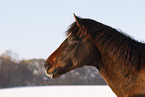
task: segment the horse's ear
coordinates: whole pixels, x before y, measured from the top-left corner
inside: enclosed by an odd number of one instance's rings
[[[74,14],[74,17],[76,22],[79,27],[81,27],[82,21],[82,19]]]
[[[78,26],[80,31],[78,31],[77,35],[80,37],[82,37],[84,33],[81,33],[85,31],[84,30],[83,18],[79,17],[74,14],[75,22],[76,20],[77,26]]]

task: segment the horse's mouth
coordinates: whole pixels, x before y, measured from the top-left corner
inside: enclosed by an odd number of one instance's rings
[[[55,78],[54,75],[56,73],[57,69],[56,67],[52,72],[48,72],[48,70],[45,70],[45,74],[52,79]]]

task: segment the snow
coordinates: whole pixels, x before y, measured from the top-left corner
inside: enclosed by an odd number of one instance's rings
[[[116,97],[116,96],[109,87],[110,86],[95,86],[91,85],[93,86],[44,86],[32,87],[28,87],[12,88],[4,89],[0,89],[0,97]]]

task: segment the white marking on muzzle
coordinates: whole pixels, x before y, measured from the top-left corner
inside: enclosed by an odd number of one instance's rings
[[[48,74],[46,70],[45,73],[45,74],[52,79],[53,79],[53,74]]]

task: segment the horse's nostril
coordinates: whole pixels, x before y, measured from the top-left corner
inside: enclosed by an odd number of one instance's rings
[[[46,61],[45,60],[44,67],[47,68],[48,68],[49,63]]]

